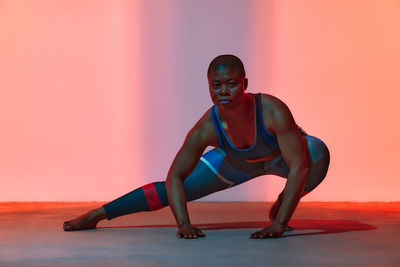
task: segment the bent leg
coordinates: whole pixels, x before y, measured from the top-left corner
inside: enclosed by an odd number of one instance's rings
[[[325,178],[329,167],[330,161],[330,154],[328,149],[325,143],[321,140],[315,137],[311,136],[306,136],[307,141],[307,145],[310,155],[311,161],[309,164],[309,171],[306,180],[303,196],[307,194],[317,187]]]
[[[303,192],[301,197],[305,196],[313,190],[323,181],[326,176],[330,162],[330,154],[328,149],[326,145],[319,139],[315,137],[306,135],[306,136],[308,150],[309,154],[309,170]],[[281,203],[283,199],[283,191],[282,191],[275,202],[272,206],[269,213],[269,217],[272,222],[275,218],[279,210]]]

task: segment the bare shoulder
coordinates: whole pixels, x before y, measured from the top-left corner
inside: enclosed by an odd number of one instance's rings
[[[292,115],[289,108],[283,101],[276,97],[269,94],[261,94],[261,100],[263,112],[264,124],[266,125],[267,129],[271,131],[275,134],[277,127],[281,127],[288,124],[290,125],[295,123]]]
[[[189,132],[187,136],[187,141],[191,143],[195,143],[196,145],[205,146],[203,147],[212,146],[217,147],[218,145],[218,138],[215,131],[211,116],[211,109],[210,107],[203,115],[199,120],[193,127]]]
[[[262,95],[261,93],[261,99],[263,110],[270,112],[285,112],[289,111],[288,107],[287,106],[283,101],[276,97],[272,95],[263,93]]]

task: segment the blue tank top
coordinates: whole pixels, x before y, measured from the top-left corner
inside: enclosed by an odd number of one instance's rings
[[[264,169],[269,168],[277,169],[282,173],[288,173],[289,169],[281,154],[276,136],[267,131],[265,127],[264,122],[261,101],[261,93],[256,95],[252,94],[254,106],[254,137],[253,144],[247,148],[238,148],[231,142],[222,126],[222,124],[217,112],[217,107],[214,105],[211,109],[211,115],[215,130],[217,134],[219,146],[226,154],[229,157],[236,160],[244,160],[250,163],[257,162],[256,159],[264,158]],[[306,134],[299,126],[299,130],[301,134],[306,135]]]

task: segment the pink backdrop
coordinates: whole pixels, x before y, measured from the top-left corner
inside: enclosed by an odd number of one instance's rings
[[[234,53],[244,60],[250,82],[249,91],[271,93],[288,104],[298,124],[311,134],[325,141],[331,150],[331,166],[326,179],[314,192],[305,197],[304,201],[400,201],[400,181],[397,169],[399,145],[400,55],[400,1],[378,1],[324,1],[202,0],[84,1],[0,0],[0,201],[108,201],[146,183],[165,179],[170,164],[186,133],[211,104],[208,94],[206,70],[212,58],[221,53]],[[202,200],[241,200],[258,201],[273,200],[283,187],[285,179],[266,175],[226,191],[209,196]]]

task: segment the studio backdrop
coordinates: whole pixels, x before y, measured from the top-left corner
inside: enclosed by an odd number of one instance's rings
[[[189,130],[212,104],[209,96],[206,73],[209,62],[218,54],[235,54],[243,60],[249,81],[248,91],[272,94],[288,104],[297,123],[310,134],[323,140],[331,151],[331,164],[326,179],[315,191],[305,197],[303,201],[400,201],[399,155],[400,79],[400,2],[395,0],[338,0],[319,1],[207,0],[74,0],[0,0],[0,201],[109,201],[146,183],[165,180],[170,164]],[[236,201],[272,201],[283,188],[285,179],[273,176],[263,176],[234,188],[208,196],[201,200]]]

